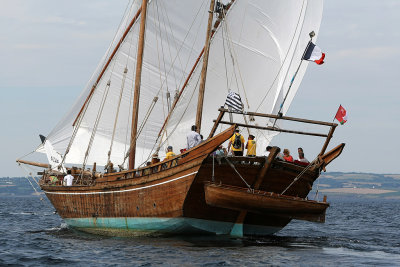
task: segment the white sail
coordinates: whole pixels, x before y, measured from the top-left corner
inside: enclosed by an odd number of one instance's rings
[[[229,89],[240,94],[246,110],[276,114],[289,87],[290,82],[300,63],[304,51],[310,38],[308,34],[312,31],[318,33],[322,16],[323,0],[306,0],[302,1],[294,0],[238,0],[228,12],[225,28],[219,28],[212,42],[209,60],[201,133],[208,134],[213,124],[212,120],[217,118],[218,114],[217,108],[224,104]],[[170,133],[178,125],[175,134],[169,137],[169,142],[181,147],[185,146],[184,132],[188,130],[193,123],[196,111],[198,85],[197,81],[201,71],[199,67],[193,76],[192,80],[170,121],[168,128]],[[282,114],[286,113],[306,71],[308,62],[303,62],[283,107]],[[258,135],[258,150],[259,155],[277,132],[264,133],[253,130],[252,134]],[[252,124],[267,126],[269,120],[257,118]],[[234,116],[234,122],[244,122],[243,116]],[[231,39],[223,39],[224,35]],[[228,52],[228,43],[231,47]],[[228,87],[226,77],[228,75]],[[224,115],[226,121],[228,116]],[[251,119],[247,118],[248,123]]]
[[[309,39],[308,33],[312,31],[318,32],[322,14],[322,0],[236,0],[228,12],[226,20],[217,30],[211,44],[202,123],[202,132],[206,137],[212,126],[212,120],[218,116],[217,108],[224,104],[228,89],[240,93],[247,110],[271,113],[280,105]],[[158,134],[168,113],[167,91],[171,96],[171,103],[176,91],[181,89],[204,45],[209,5],[208,0],[172,0],[168,1],[154,0],[149,2],[139,110],[139,137],[137,143],[136,166],[146,161],[156,146]],[[140,14],[138,19],[122,43],[102,77],[89,101],[78,130],[66,159],[67,163],[81,164],[84,160],[86,151],[89,151],[87,163],[107,164],[111,143],[113,144],[110,159],[115,165],[123,163],[130,141],[131,114]],[[199,79],[201,69],[200,64],[195,70],[168,123],[163,142],[174,146],[175,150],[186,147],[186,135],[195,120]],[[141,3],[135,3],[127,13],[114,40],[88,85],[71,110],[47,137],[58,152],[64,155],[73,131],[72,124],[109,57],[123,35],[127,26],[138,12]],[[283,108],[283,113],[286,112],[298,88],[308,63],[304,61]],[[267,120],[257,120],[251,123],[262,125],[267,124]],[[236,116],[235,121],[244,119]],[[265,136],[266,143],[270,137]],[[129,71],[124,74],[125,67]],[[91,150],[87,148],[91,142]],[[117,112],[117,122],[114,124]]]
[[[176,91],[180,89],[191,68],[194,64],[204,45],[205,25],[207,18],[207,0],[197,1],[158,1],[154,0],[149,2],[146,31],[139,111],[139,124],[138,129],[140,133],[137,143],[137,165],[143,162],[153,147],[163,123],[168,113],[167,90],[171,94],[172,101]],[[119,48],[95,89],[66,159],[67,163],[82,163],[84,159],[93,131],[96,128],[96,133],[92,142],[87,161],[91,165],[94,161],[99,165],[105,165],[108,160],[108,152],[113,138],[112,152],[110,160],[115,164],[120,164],[124,162],[124,157],[129,147],[130,139],[131,119],[135,68],[140,17],[140,14],[134,25]],[[73,110],[63,119],[47,138],[52,141],[57,151],[64,154],[73,131],[72,124],[109,56],[117,45],[129,23],[135,17],[140,6],[134,5],[122,23],[114,43],[110,48],[87,87],[74,106]],[[115,133],[113,125],[118,111],[118,116]],[[152,109],[152,104],[157,96],[157,101]],[[97,127],[93,127],[98,117]],[[125,67],[129,71],[124,74]],[[150,116],[146,118],[148,111]]]

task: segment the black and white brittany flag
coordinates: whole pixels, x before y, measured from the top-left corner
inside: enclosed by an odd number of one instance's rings
[[[319,65],[323,64],[324,63],[325,53],[322,53],[322,50],[312,42],[309,42],[308,46],[307,46],[306,50],[302,59],[304,60],[313,61]]]
[[[232,91],[228,93],[227,98],[225,104],[226,105],[232,109],[232,110],[237,111],[242,111],[243,109],[243,103],[242,103],[240,95]]]

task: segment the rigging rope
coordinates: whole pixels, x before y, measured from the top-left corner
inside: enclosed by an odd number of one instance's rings
[[[283,195],[296,181],[300,179],[303,174],[309,169],[317,163],[317,161],[318,157],[316,158],[305,168],[299,173],[291,183],[292,184],[290,184],[282,191],[281,195]]]
[[[32,151],[24,155],[17,159],[17,161],[30,155],[36,152],[36,150]],[[39,146],[37,149],[41,146],[42,146],[42,144],[40,145]]]
[[[143,120],[143,122],[140,126],[136,140],[140,137],[139,136],[144,128],[146,124],[146,123],[150,116],[158,100],[158,96],[154,97],[152,102]]]
[[[204,2],[203,3],[198,10],[196,16],[192,22],[177,52],[177,54],[174,59],[167,73],[165,78],[162,83],[156,95],[154,96],[158,97],[164,85],[167,81],[168,76],[173,69],[174,66],[176,61],[179,57],[180,52],[181,50],[184,46],[186,39],[191,31],[195,21],[196,21],[199,14],[202,6],[203,6]],[[151,111],[152,111],[154,107],[150,106],[147,112],[149,115],[147,118],[151,115]],[[191,55],[194,49],[195,42],[193,42],[192,48],[190,52],[190,56]],[[140,128],[144,129],[143,128],[146,121],[142,121]],[[196,34],[196,40],[199,33],[198,31]],[[187,64],[189,63],[190,57],[188,57]],[[184,77],[185,73],[182,74],[182,79],[184,79]],[[157,144],[157,141],[159,137],[155,140]]]
[[[235,167],[233,163],[229,160],[227,156],[224,156],[225,160],[229,163],[227,164],[230,165],[230,166],[236,173],[246,185],[250,190],[254,190],[251,187],[246,181],[240,174]]]
[[[133,101],[133,90],[130,90],[129,110],[129,113],[127,121],[125,136],[125,141],[124,152],[125,156],[123,162],[118,166],[125,166],[126,160],[129,156],[130,152],[130,148],[127,149],[128,140],[129,136],[129,123],[130,123],[132,119]]]
[[[166,122],[165,123],[164,128],[162,128],[162,134],[159,135],[156,141],[157,142],[161,135],[161,138],[160,143],[165,134],[165,130],[167,127],[169,123],[170,119],[172,116],[175,110],[174,108],[170,113],[168,117]],[[232,5],[235,4],[235,0],[231,0],[228,4],[228,5]],[[195,70],[199,66],[201,61],[199,61],[199,64],[195,65]],[[215,31],[219,29],[217,28],[212,30]],[[157,149],[158,152],[160,148],[160,145]],[[204,3],[203,1],[203,4],[200,6],[202,7]],[[182,92],[184,89],[186,88],[182,88]],[[200,31],[198,29],[197,33]],[[196,41],[197,39],[197,35],[196,36]],[[198,14],[197,12],[196,17]],[[190,78],[192,78],[191,75]],[[211,39],[210,42],[212,41]],[[186,40],[186,37],[185,38]]]
[[[115,118],[114,123],[112,136],[109,150],[108,154],[107,165],[111,163],[110,159],[111,157],[112,149],[115,136],[116,128],[118,120],[121,102],[125,84],[125,82],[128,71],[127,67],[125,67],[124,73],[122,81],[119,99]]]
[[[161,32],[160,19],[158,7],[158,2],[156,2],[157,9],[158,25],[158,30],[160,37],[161,42],[162,58],[164,69],[164,74],[166,79],[168,79],[167,75],[166,74],[165,60],[164,55],[164,51],[162,37]],[[158,61],[158,65],[160,72],[159,70],[160,85],[162,84],[162,80],[160,60],[160,52],[159,45],[158,34],[156,34],[157,53]],[[161,93],[162,101],[162,108],[164,117],[164,121],[166,118],[165,108],[164,99],[164,95],[165,94]],[[166,88],[167,94],[169,93],[168,84],[168,80],[166,83]]]
[[[318,181],[316,192],[314,199],[314,200],[319,201],[318,196],[319,191],[320,181],[321,178],[319,178]]]
[[[287,92],[286,93],[286,94],[281,104],[277,114],[280,114],[283,108],[284,104],[285,103],[288,96],[290,92],[290,90],[293,84],[295,78],[303,62],[303,60],[302,59],[292,79]],[[275,127],[275,125],[278,119],[276,117],[274,123],[272,127]]]
[[[156,146],[158,142],[159,139],[160,143],[157,149],[157,153],[159,151],[158,149],[166,143],[175,131],[179,125],[187,111],[191,102],[196,91],[197,90],[193,90],[189,100],[186,106],[184,111],[182,112],[181,116],[170,133],[170,135],[166,137],[166,138],[163,142],[162,138],[160,140],[160,135],[157,139],[153,147],[150,151],[150,153],[147,159],[143,164],[150,159]],[[196,83],[195,88],[197,88],[201,77],[199,75]],[[163,133],[162,137],[165,135]]]
[[[114,72],[115,65],[117,60],[114,60],[110,73],[109,79],[106,85],[101,102],[94,125],[92,131],[91,137],[85,154],[84,159],[82,166],[82,170],[83,170],[80,176],[83,177],[84,170],[86,166],[87,160],[92,146],[97,129],[104,107],[109,91],[111,83],[111,79]],[[88,102],[85,108],[85,112],[82,115],[78,125],[77,125],[76,129],[79,129],[84,116],[89,105],[89,102]],[[93,93],[90,97],[89,101],[91,100],[94,94]],[[103,80],[103,76],[102,78],[99,82]]]
[[[110,88],[112,76],[114,73],[115,66],[117,62],[116,58],[111,59],[114,61],[111,69],[109,79],[105,88],[99,109],[97,115],[90,139],[84,158],[83,164],[82,165],[82,169],[84,170],[86,166],[88,157],[90,153],[91,148],[93,144],[94,139],[97,132],[98,127],[107,98]],[[92,99],[93,94],[92,94],[89,99],[88,103],[86,105],[84,112],[81,116],[79,122],[77,126],[74,130],[74,139],[80,126],[89,105],[89,103]],[[132,6],[133,7],[135,2],[132,2],[131,8]],[[62,162],[64,162],[65,158],[66,155],[65,155]],[[72,146],[73,139],[71,139],[71,144]],[[112,148],[113,139],[111,142],[111,146]],[[111,150],[110,148],[109,154],[111,155]],[[83,177],[83,171],[80,176]],[[129,10],[131,11],[129,14],[132,12],[132,8]],[[126,42],[125,38],[122,42]],[[102,79],[103,80],[103,76],[99,82],[99,84]],[[70,144],[69,147],[67,151],[69,152]],[[123,82],[122,87],[125,86]],[[97,89],[97,85],[96,83],[96,87]],[[128,23],[127,20],[126,23]],[[128,58],[127,61],[128,63]],[[119,106],[118,109],[119,111]]]
[[[170,119],[174,113],[176,105],[177,104],[175,104],[169,113],[169,115],[162,130],[161,138],[160,141],[160,145],[156,148],[157,154],[160,149],[161,143],[161,141],[167,133],[167,129],[170,121]],[[201,26],[199,23],[199,28],[197,29],[194,42],[192,44],[188,59],[186,63],[185,69],[186,69],[189,63],[189,59],[192,54],[192,53],[194,50],[194,46],[197,40],[198,35],[199,37],[200,27]],[[179,90],[176,90],[175,99],[174,98],[174,103],[177,103],[179,96]],[[182,75],[181,82],[180,80],[179,88],[181,88],[182,84],[183,80],[184,82],[185,75]],[[195,66],[195,71],[199,65],[200,67],[200,63]],[[159,135],[155,143],[157,143],[160,137]],[[183,88],[182,89],[182,93],[186,88],[187,87]],[[191,76],[189,81],[194,77],[192,76]],[[200,10],[199,8],[199,10],[196,16],[197,16]],[[203,5],[205,1],[204,0],[202,5]]]
[[[224,27],[222,27],[222,39],[224,55],[225,70],[226,80],[227,91],[229,92],[229,83],[228,78],[227,65],[225,44],[224,31]],[[223,17],[223,21],[225,21],[224,18],[225,20],[225,15],[224,11],[222,11]]]
[[[103,96],[100,107],[98,111],[97,115],[90,139],[84,158],[84,161],[82,165],[82,170],[83,170],[80,176],[83,177],[83,175],[87,162],[88,157],[94,140],[102,114],[105,104],[109,91],[111,83],[111,81],[110,79],[107,83],[107,85],[105,91],[104,90]]]
[[[119,113],[122,100],[123,92],[125,88],[125,84],[127,76],[128,70],[129,56],[127,56],[124,72],[121,86],[120,95],[117,108],[114,124],[112,137],[110,147],[108,154],[107,166],[111,163],[110,158],[111,158],[112,148],[114,140]],[[132,34],[128,52],[128,55],[130,55],[133,44],[134,34]],[[128,117],[128,122],[129,124],[129,119],[130,115]],[[130,90],[132,95],[133,90]],[[126,142],[125,144],[125,151],[126,149]],[[128,124],[127,129],[127,131],[129,126]],[[119,167],[122,168],[122,166]]]
[[[177,53],[171,65],[171,66],[166,74],[166,76],[161,85],[156,95],[157,98],[164,85],[167,81],[168,76],[170,73],[174,68],[176,60],[178,59],[180,60],[179,54],[182,49],[183,48],[187,38],[192,31],[191,30],[193,27],[196,20],[202,9],[202,7],[206,1],[207,0],[204,0],[197,12],[195,17],[192,22],[185,36],[180,45],[179,49],[177,49]],[[154,107],[154,106],[152,102],[151,104],[147,111],[146,120],[143,121],[140,126],[140,129],[143,129],[146,123],[148,118],[149,118]],[[198,34],[199,36],[199,31],[196,32],[195,40],[192,45],[191,48],[189,55],[191,55],[192,55],[197,38]],[[183,71],[181,81],[183,81],[186,75]],[[187,60],[186,65],[189,63],[190,57],[191,56],[189,56]],[[160,136],[158,136],[155,143],[156,145]],[[128,156],[127,154],[124,159],[124,164]],[[154,145],[153,148],[151,151],[154,151]],[[138,138],[140,134],[139,132],[138,136]],[[131,149],[129,148],[128,152]]]
[[[18,165],[28,174],[24,177],[27,179],[31,186],[34,190],[36,194],[36,195],[40,196],[40,200],[43,201],[43,197],[41,197],[39,192],[37,190],[32,183],[29,178],[29,176],[32,177],[33,180],[39,185],[37,181],[34,178],[31,173],[32,172],[29,172],[27,168],[23,164],[19,163]]]
[[[248,109],[250,109],[250,107],[247,95],[246,88],[245,88],[239,64],[235,64],[235,58],[237,62],[238,57],[232,40],[232,36],[230,32],[228,24],[224,18],[224,27],[225,26],[228,38],[228,46],[231,56],[232,60],[233,70],[235,74],[236,84],[237,82],[238,89],[240,92],[240,88],[237,79],[236,70],[235,72],[235,67],[237,67],[237,69],[241,83],[245,98]],[[225,11],[223,11],[224,15],[224,17],[225,18]],[[233,54],[232,52],[233,50]]]
[[[89,104],[91,101],[93,97],[94,93],[89,95],[89,97],[85,106],[77,121],[76,125],[71,136],[69,143],[66,150],[61,162],[58,167],[61,168],[61,167],[65,161],[66,157],[69,152],[72,145],[83,120],[83,119],[86,114]],[[119,26],[120,29],[121,27],[123,22],[126,16],[127,16],[132,13],[134,5],[135,4],[137,0],[134,0],[131,5],[129,0],[125,11],[125,15],[121,20]],[[115,40],[118,34],[118,30],[115,34],[110,46],[107,52],[107,57],[109,56],[111,51],[111,47]],[[97,89],[97,85],[103,80],[103,76],[98,82],[98,83],[93,84],[93,88]],[[111,70],[110,78],[112,74],[114,69],[116,60],[114,60],[114,64]],[[129,8],[129,12],[127,11],[129,6],[131,6],[131,8]],[[128,22],[127,20],[126,23],[125,28]],[[122,41],[125,42],[125,40]]]
[[[224,54],[225,64],[226,79],[227,83],[227,89],[229,93],[228,75],[227,72],[227,67],[225,51],[225,38],[227,39],[228,43],[228,47],[232,62],[233,70],[232,74],[232,78],[235,77],[236,85],[238,89],[238,90],[240,94],[240,87],[237,79],[237,75],[235,69],[235,61],[238,61],[237,60],[237,55],[234,49],[232,38],[229,31],[228,24],[226,20],[226,14],[224,9],[222,9],[222,37]],[[237,66],[241,82],[242,88],[244,92],[246,103],[249,110],[250,108],[249,102],[248,100],[246,91],[240,70],[240,66]],[[242,114],[245,123],[248,124],[248,122],[245,114]],[[230,120],[232,123],[232,113],[230,113]],[[250,129],[246,128],[249,135],[250,135]],[[224,28],[226,28],[225,32]],[[236,56],[236,60],[235,59]]]
[[[172,40],[175,40],[175,36],[174,36],[170,22],[168,16],[168,12],[164,9],[165,13],[163,13],[163,1],[160,1],[161,8],[161,15],[165,14],[165,15],[168,19],[168,27],[170,31],[172,38]],[[172,58],[171,45],[169,41],[169,34],[166,34],[166,38],[168,47],[170,61],[172,62]],[[171,66],[172,68],[172,72],[175,83],[175,85],[179,85],[178,84],[175,73],[175,66]],[[160,38],[161,36],[161,28],[159,16],[158,7],[158,3],[157,1],[157,6],[158,22],[160,30]],[[167,33],[167,24],[165,21],[164,16],[162,16],[164,29],[166,33]],[[165,54],[163,50],[163,52],[163,53],[164,72],[166,72],[166,69],[164,56]],[[179,54],[178,56],[178,60],[181,68],[182,68],[182,65],[181,60]],[[162,41],[163,40],[161,37],[162,50],[163,46]],[[167,92],[169,91],[168,88],[168,82],[167,85]],[[177,46],[178,48],[178,44],[174,44]]]
[[[296,27],[292,38],[284,59],[270,87],[262,99],[259,105],[256,109],[255,112],[257,112],[258,111],[268,95],[272,89],[275,83],[280,76],[280,74],[287,59],[292,46],[296,36],[297,31],[299,26],[303,11],[305,2],[305,0],[303,0],[302,8],[301,9]],[[282,82],[281,89],[279,90],[282,90],[283,84]],[[287,73],[286,75],[284,80],[286,80]],[[297,48],[297,43],[296,46]],[[287,72],[289,71],[288,69]]]
[[[126,156],[121,164],[117,166],[119,166],[122,169],[125,165],[127,157],[129,157],[130,149],[131,148],[127,146],[128,142],[128,138],[130,138],[129,131],[129,126],[132,121],[133,105],[133,91],[135,91],[131,89],[130,91],[129,106],[129,112],[128,117],[126,121],[126,129],[125,136],[124,149],[124,153]],[[139,36],[137,36],[135,44],[136,44],[135,48],[136,52],[138,48],[138,44]],[[132,73],[135,73],[136,71],[136,65],[134,64]],[[133,33],[132,36],[131,42],[133,43],[133,39],[134,35]]]
[[[66,150],[63,157],[61,162],[58,166],[58,169],[62,168],[62,164],[63,165],[72,145],[73,141],[74,141],[81,124],[84,116],[85,116],[87,110],[90,102],[94,94],[90,95],[89,99],[82,112],[78,119],[78,120],[72,134]]]

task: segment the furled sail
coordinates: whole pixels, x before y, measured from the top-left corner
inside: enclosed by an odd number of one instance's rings
[[[211,43],[203,114],[202,133],[206,137],[212,126],[212,120],[218,116],[217,108],[224,104],[227,93],[231,90],[241,95],[246,109],[266,113],[276,112],[282,101],[293,75],[301,61],[301,57],[309,40],[308,33],[312,31],[318,32],[322,14],[322,0],[224,0],[223,4],[234,3],[227,11],[226,18],[217,29]],[[168,121],[161,140],[158,135],[170,110],[175,95],[182,87],[204,46],[206,28],[209,4],[209,0],[171,0],[167,1],[153,0],[149,2],[139,110],[139,136],[137,142],[136,166],[146,162],[161,141],[163,146],[173,145],[176,150],[186,147],[186,135],[195,119],[201,60],[190,79]],[[66,158],[66,163],[82,164],[85,158],[89,164],[105,165],[109,159],[115,164],[122,164],[129,148],[134,79],[140,12],[140,1],[134,3],[127,12],[112,44],[83,92],[70,111],[47,137],[59,153],[65,154],[74,129],[72,125],[85,101],[89,99],[75,127],[79,127],[76,133]],[[307,67],[307,62],[303,62],[282,111],[286,112],[295,94]],[[97,78],[114,50],[117,51],[97,84]],[[129,24],[137,16],[137,20],[119,46],[119,42]],[[266,125],[269,121],[258,119],[251,124]],[[263,135],[265,142],[270,141],[270,136]],[[235,121],[244,121],[244,117],[237,117]],[[89,93],[95,84],[93,94]]]

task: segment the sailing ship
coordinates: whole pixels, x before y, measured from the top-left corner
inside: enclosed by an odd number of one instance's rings
[[[285,116],[309,64],[301,58],[307,46],[317,36],[322,16],[323,0],[168,0],[135,0],[127,9],[114,39],[87,86],[69,112],[43,140],[36,152],[46,153],[49,163],[40,163],[19,159],[18,163],[42,167],[40,186],[58,213],[69,226],[87,232],[110,235],[128,235],[164,233],[187,233],[266,236],[278,232],[293,219],[324,222],[328,202],[307,200],[307,196],[322,170],[343,151],[344,143],[326,152],[337,124]],[[268,157],[227,156],[217,157],[215,151],[229,140],[238,127],[243,133],[253,134],[258,142],[257,155],[261,153],[277,133],[308,135],[326,138],[321,151],[309,165],[283,161],[278,158],[279,148],[273,147]],[[285,121],[328,127],[328,134],[285,129]],[[188,150],[186,136],[192,125],[196,125],[198,132],[206,136],[203,142]],[[242,108],[234,109],[224,104],[228,92],[234,92],[243,99]],[[163,158],[168,145],[178,151],[174,157],[158,162],[157,158]],[[75,177],[72,186],[63,185],[62,180],[67,171]]]

